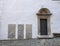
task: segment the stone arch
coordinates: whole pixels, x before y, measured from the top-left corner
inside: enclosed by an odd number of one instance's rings
[[[41,13],[50,13],[50,9],[49,11],[47,8],[42,8],[38,11]]]
[[[52,15],[52,14],[49,9],[45,8],[41,8],[38,12],[37,15],[42,15],[47,14],[45,15],[49,14],[47,15]]]

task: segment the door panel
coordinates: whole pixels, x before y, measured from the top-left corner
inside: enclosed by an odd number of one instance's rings
[[[47,19],[40,19],[40,29],[41,35],[47,35],[48,34],[47,31]]]

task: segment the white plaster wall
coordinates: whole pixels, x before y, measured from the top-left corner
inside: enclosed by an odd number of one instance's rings
[[[33,31],[32,31],[33,34],[32,36],[33,38],[37,38],[38,30],[37,30],[38,28],[37,28],[37,15],[36,14],[39,11],[39,9],[43,8],[44,7],[44,8],[48,8],[51,11],[51,13],[54,14],[51,16],[51,31],[53,33],[55,32],[55,33],[60,33],[60,13],[59,12],[60,12],[60,2],[57,1],[57,2],[51,0],[2,0],[3,2],[2,6],[3,6],[1,11],[2,11],[1,17],[2,17],[1,23],[3,23],[1,24],[2,26],[1,26],[1,32],[0,32],[1,34],[0,35],[1,36],[0,39],[7,39],[8,38],[8,24],[16,24],[17,25],[17,24],[23,24],[26,25],[26,24],[32,24],[33,27],[32,29]],[[16,35],[16,38],[17,38],[17,35]],[[25,38],[25,35],[24,38]],[[17,30],[16,30],[17,31]],[[24,30],[25,31],[25,30]],[[33,32],[34,32],[34,33]]]

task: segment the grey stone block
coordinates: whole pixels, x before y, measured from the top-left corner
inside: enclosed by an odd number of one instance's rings
[[[54,38],[52,39],[26,39],[28,40],[24,39],[14,40],[0,40],[0,46],[60,46],[60,38],[58,39],[59,38]]]
[[[24,24],[18,24],[18,39],[24,39]]]
[[[32,24],[26,24],[26,38],[28,39],[32,38]]]
[[[8,38],[15,38],[16,26],[15,24],[8,24]]]

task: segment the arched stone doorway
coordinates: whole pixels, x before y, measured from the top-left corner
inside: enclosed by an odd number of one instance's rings
[[[47,38],[51,36],[51,27],[50,22],[50,18],[52,14],[53,13],[49,12],[51,11],[46,8],[42,8],[38,11],[37,15],[38,21],[38,37],[41,38]]]

